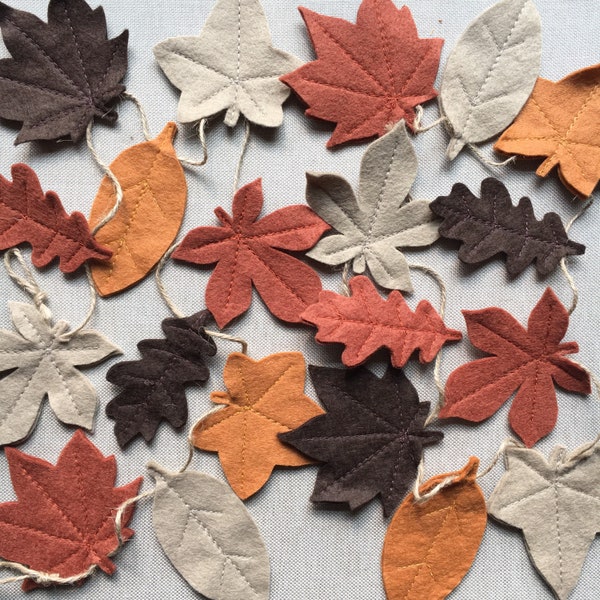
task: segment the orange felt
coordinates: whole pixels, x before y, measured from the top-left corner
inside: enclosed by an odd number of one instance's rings
[[[180,227],[186,204],[187,186],[184,174],[173,147],[173,139],[177,130],[175,123],[168,123],[157,138],[136,145],[122,152],[110,166],[123,189],[123,200],[115,217],[99,230],[95,236],[97,242],[109,247],[113,253],[111,260],[92,265],[92,276],[99,294],[105,296],[122,291],[145,277],[159,260],[174,240]],[[112,182],[106,176],[102,182],[92,208],[89,225],[94,228],[116,203],[116,193]]]
[[[388,600],[440,600],[446,597],[461,581],[473,563],[486,527],[487,517],[485,498],[476,481],[479,459],[471,457],[467,465],[460,471],[435,476],[419,488],[421,494],[428,492],[447,477],[455,477],[454,482],[423,503],[415,503],[413,493],[409,494],[393,517],[385,537],[382,559],[382,574]]]
[[[240,353],[231,353],[224,368],[224,379],[228,392],[213,392],[211,398],[213,402],[228,406],[208,415],[197,424],[192,435],[194,445],[199,449],[218,452],[223,469],[232,488],[240,498],[246,499],[256,492],[266,483],[275,465],[294,467],[310,464],[314,462],[292,447],[281,442],[277,434],[297,428],[315,416],[323,414],[323,410],[304,394],[306,368],[303,354],[295,352],[283,352],[255,361]]]

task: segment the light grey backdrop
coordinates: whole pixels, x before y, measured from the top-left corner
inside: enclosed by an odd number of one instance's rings
[[[264,537],[272,560],[272,600],[383,600],[379,558],[387,525],[378,500],[354,514],[314,509],[309,500],[317,467],[291,470],[277,470],[265,487],[246,503]],[[303,116],[303,104],[292,98],[285,106],[284,125],[276,131],[253,131],[242,173],[241,184],[263,176],[266,212],[304,200],[305,170],[338,172],[356,185],[360,160],[366,145],[347,146],[332,152],[324,148],[333,126]],[[104,0],[111,36],[130,28],[130,66],[126,78],[127,88],[144,103],[155,136],[168,119],[175,119],[178,95],[154,62],[151,47],[166,37],[199,33],[213,0]],[[572,295],[560,272],[541,280],[532,267],[511,282],[500,259],[475,268],[460,265],[454,244],[440,242],[432,248],[410,252],[411,261],[433,266],[449,285],[447,325],[466,331],[460,310],[499,305],[524,322],[547,285],[551,285],[567,305]],[[151,501],[139,504],[132,523],[137,533],[116,558],[117,571],[112,578],[100,573],[79,588],[37,592],[38,597],[106,599],[198,598],[171,566],[156,541],[151,526]],[[11,163],[26,162],[37,171],[44,189],[57,190],[67,210],[88,214],[102,175],[84,144],[12,144],[17,131],[0,123],[0,173],[9,177]],[[540,599],[553,597],[530,563],[520,533],[490,522],[473,567],[451,599]],[[597,0],[536,0],[543,22],[542,76],[555,80],[599,60],[600,9]],[[206,167],[185,169],[190,190],[182,234],[199,225],[215,224],[214,207],[231,208],[233,176],[243,135],[242,124],[231,132],[216,117],[208,130],[210,158]],[[100,401],[93,441],[105,454],[116,453],[121,485],[144,472],[144,464],[151,458],[172,469],[179,468],[187,456],[186,435],[163,424],[151,445],[137,439],[122,453],[103,409],[118,390],[103,379],[107,369],[117,358],[85,372],[98,390]],[[161,336],[160,321],[170,315],[150,277],[132,289],[114,298],[100,300],[91,324],[123,349],[125,359],[138,359],[137,341]],[[573,226],[572,238],[587,245],[587,254],[569,261],[582,295],[566,338],[581,343],[580,361],[599,372],[600,345],[597,334],[600,309],[596,284],[600,274],[597,205]],[[251,309],[226,330],[247,339],[254,359],[284,350],[301,350],[310,364],[339,365],[337,351],[316,345],[313,328],[284,325],[269,314],[255,294]],[[426,477],[462,467],[470,455],[477,455],[486,466],[509,431],[508,403],[492,417],[476,427],[466,424],[439,425],[446,435],[443,443],[426,451]],[[429,200],[449,192],[452,184],[461,180],[475,192],[489,172],[466,151],[450,166],[443,156],[448,137],[440,127],[418,136],[414,141],[421,168],[412,195]],[[409,4],[421,35],[445,37],[442,66],[462,31],[473,18],[492,3],[488,0],[412,0]],[[600,427],[600,404],[596,396],[584,397],[557,390],[560,412],[556,429],[536,446],[546,455],[556,443],[572,448],[594,438]],[[514,200],[529,194],[538,216],[552,209],[567,221],[581,206],[560,184],[555,174],[541,181],[529,167],[510,167],[496,173],[508,186]],[[78,325],[87,310],[88,291],[83,274],[65,278],[55,265],[35,275],[49,295],[55,317]],[[263,0],[275,45],[308,61],[314,55],[302,21],[292,0]],[[188,315],[204,307],[203,293],[211,271],[170,263],[164,281],[176,301]],[[94,137],[99,153],[107,160],[143,138],[137,114],[131,102],[121,105],[117,126],[95,126]],[[20,449],[53,462],[74,431],[58,422],[46,403],[36,430]],[[211,362],[211,381],[203,388],[189,388],[190,424],[210,408],[209,391],[222,387],[222,368],[228,353],[239,348],[220,341],[218,354]],[[572,600],[591,600],[599,595],[600,542],[594,541]],[[360,0],[304,0],[305,7],[354,21]],[[442,366],[443,379],[457,366],[481,355],[466,340],[445,350]],[[411,361],[406,370],[424,400],[436,400],[431,368]],[[10,328],[7,300],[28,300],[0,268],[0,326]],[[421,273],[414,273],[415,293],[406,298],[412,307],[423,297],[438,305],[440,295],[434,283]],[[200,157],[200,147],[190,128],[183,127],[175,142],[180,155]],[[197,452],[191,467],[224,478],[215,455]],[[0,501],[13,498],[3,452],[0,456]],[[13,5],[45,17],[46,0],[13,0]],[[487,497],[504,470],[500,464],[481,483]],[[320,270],[326,288],[339,290],[340,276]],[[0,598],[18,598],[21,592],[13,585],[0,588]],[[435,101],[425,107],[425,123],[439,117]],[[385,360],[370,365],[381,375]],[[310,383],[306,393],[316,398]]]

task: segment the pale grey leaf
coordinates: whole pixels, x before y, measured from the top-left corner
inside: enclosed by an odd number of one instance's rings
[[[443,114],[448,118],[452,137],[446,152],[451,161],[466,144],[482,142],[502,132],[514,119],[528,99],[539,73],[541,54],[541,23],[539,14],[532,0],[501,0],[476,18],[467,28],[450,54],[445,70],[440,91],[440,103]]]
[[[44,320],[41,314],[35,306],[31,304],[15,302],[9,302],[8,306],[14,326],[24,339],[32,343],[32,347],[41,347],[51,342],[53,338],[50,326]]]
[[[382,287],[389,289],[395,289],[412,292],[413,288],[411,281],[408,264],[403,254],[393,246],[381,244],[374,244],[365,250],[365,254],[366,262],[373,277]]]
[[[190,586],[211,600],[267,600],[269,596],[270,570],[267,552],[257,527],[242,502],[227,485],[205,474],[189,471],[175,474],[167,472],[155,463],[150,463],[147,468],[156,482],[153,513],[153,523],[156,535],[168,558]]]
[[[57,359],[67,361],[72,365],[80,366],[85,365],[91,365],[100,362],[110,356],[117,354],[122,354],[122,351],[103,335],[97,331],[91,330],[82,330],[76,334],[67,342],[58,342],[55,346],[54,354],[56,355]]]

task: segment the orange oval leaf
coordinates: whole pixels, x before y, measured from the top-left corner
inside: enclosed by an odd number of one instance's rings
[[[421,494],[428,492],[447,477],[455,477],[453,483],[423,503],[415,503],[413,493],[409,494],[397,511],[390,524],[385,539],[382,558],[382,574],[388,600],[440,600],[446,597],[461,581],[471,566],[480,544],[486,526],[487,516],[485,499],[476,481],[479,460],[472,456],[465,467],[457,472],[435,476],[419,488]]]
[[[173,139],[177,130],[175,123],[169,122],[157,138],[136,145],[122,152],[110,166],[123,189],[123,200],[114,218],[98,231],[95,236],[98,243],[109,247],[114,254],[110,260],[100,264],[94,264],[91,269],[93,279],[99,294],[105,296],[119,292],[143,279],[159,260],[174,240],[181,225],[186,204],[187,186],[184,173],[173,147]],[[90,223],[92,229],[109,212],[116,202],[116,193],[112,183],[106,176],[102,182],[92,208]]]

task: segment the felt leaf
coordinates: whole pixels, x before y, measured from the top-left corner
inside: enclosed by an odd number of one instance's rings
[[[269,596],[270,569],[267,551],[256,525],[244,505],[227,485],[203,473],[188,471],[181,473],[169,473],[154,463],[148,463],[148,470],[156,482],[153,512],[153,522],[155,533],[167,557],[192,588],[211,600],[267,600]]]
[[[12,57],[0,60],[0,117],[24,123],[15,143],[37,140],[53,140],[69,136],[75,142],[82,138],[89,123],[96,117],[113,124],[118,117],[112,106],[113,102],[126,88],[121,82],[127,69],[127,53],[128,33],[127,29],[116,38],[108,39],[105,15],[101,6],[93,10],[84,0],[49,0],[47,24],[32,14],[14,9],[0,2],[0,25],[4,42]]]
[[[440,103],[442,112],[448,120],[452,138],[447,149],[447,155],[450,160],[454,159],[465,145],[484,141],[502,132],[518,114],[530,95],[539,72],[541,56],[541,23],[539,14],[532,0],[501,0],[477,17],[464,32],[448,58],[440,91]]]
[[[400,368],[405,365],[414,351],[418,349],[420,363],[429,362],[434,359],[444,343],[462,339],[462,333],[446,328],[442,319],[429,302],[423,299],[413,313],[400,292],[392,291],[387,300],[382,299],[369,279],[363,275],[350,279],[351,297],[343,296],[330,291],[322,291],[319,296],[319,302],[311,306],[302,314],[302,319],[318,327],[316,341],[343,343],[346,347],[342,355],[342,362],[350,368],[362,363],[382,346],[390,349],[392,366]]]
[[[280,249],[295,251],[310,249],[329,227],[306,206],[294,205],[277,210],[258,220],[263,204],[262,181],[258,179],[240,188],[234,195],[232,217],[220,207],[214,211],[222,227],[198,227],[187,234],[179,247],[173,254],[173,258],[201,265],[218,263],[206,287],[206,305],[221,328],[248,309],[251,302],[253,284],[269,309],[276,317],[289,322],[301,322],[300,314],[311,304],[317,301],[321,286],[320,279],[313,269]]]
[[[396,248],[427,246],[439,238],[438,225],[427,201],[407,201],[407,197],[417,172],[417,158],[406,131],[404,123],[400,122],[387,135],[369,145],[362,159],[358,194],[357,198],[346,180],[338,175],[307,173],[307,204],[339,233],[325,237],[306,255],[327,265],[338,265],[352,260],[355,273],[362,273],[368,267],[376,282],[384,288],[412,291],[408,265],[404,256]]]
[[[461,260],[474,265],[502,252],[507,256],[506,267],[510,276],[517,276],[530,264],[534,262],[539,275],[548,275],[558,266],[562,258],[571,255],[579,255],[585,253],[585,246],[571,241],[568,237],[559,215],[553,212],[547,213],[541,221],[536,219],[530,199],[523,196],[517,206],[513,206],[509,193],[503,183],[494,178],[486,178],[481,185],[481,198],[475,197],[463,183],[454,184],[450,196],[440,196],[430,204],[431,211],[444,219],[439,230],[442,237],[463,241],[458,254]]]
[[[537,174],[544,177],[557,165],[560,178],[566,187],[584,198],[591,195],[600,178],[600,85],[600,65],[595,65],[570,74],[556,83],[542,78],[538,79],[529,100],[515,121],[503,134],[495,145],[495,150],[530,157],[549,157],[537,168]]]
[[[222,467],[233,490],[244,501],[264,486],[276,465],[299,467],[314,462],[290,446],[282,443],[276,435],[298,427],[314,416],[323,414],[323,410],[304,394],[305,374],[305,363],[303,355],[297,352],[284,352],[268,356],[257,362],[240,353],[230,353],[225,366],[223,376],[228,392],[212,392],[211,399],[218,404],[226,404],[226,408],[209,414],[197,423],[192,434],[192,442],[198,449],[218,452]]]
[[[435,97],[437,93],[433,87],[437,73],[443,40],[439,38],[420,39],[408,6],[397,9],[391,0],[363,0],[358,10],[356,25],[341,19],[322,15],[305,8],[299,8],[308,29],[318,59],[281,78],[310,106],[305,114],[336,123],[336,129],[326,146],[331,147],[348,141],[383,135],[389,127],[402,119],[412,126],[415,116],[414,107]]]
[[[114,218],[101,228],[95,236],[99,242],[111,248],[113,255],[109,261],[92,265],[92,274],[98,293],[102,296],[118,293],[144,278],[160,259],[174,240],[179,230],[186,206],[187,186],[184,173],[173,146],[173,139],[178,127],[173,123],[168,123],[157,138],[136,145],[124,151],[109,166],[123,188],[123,200]],[[92,227],[98,224],[116,203],[116,193],[110,178],[104,177],[91,210],[90,223]]]
[[[463,311],[471,341],[476,347],[493,356],[473,361],[456,369],[449,377],[445,390],[445,403],[440,413],[440,418],[457,417],[470,421],[479,422],[489,417],[518,389],[509,414],[510,425],[527,446],[531,446],[552,430],[557,420],[558,408],[554,384],[573,392],[588,395],[591,391],[589,373],[565,356],[579,351],[577,342],[561,342],[568,328],[569,314],[552,289],[548,288],[530,314],[527,330],[505,310],[495,307],[473,311]]]
[[[97,395],[91,384],[76,367],[98,363],[112,355],[120,353],[119,349],[97,331],[83,329],[67,340],[60,338],[68,329],[68,324],[61,320],[53,327],[45,321],[34,305],[10,302],[9,307],[13,323],[19,334],[0,329],[0,352],[2,356],[0,372],[11,371],[0,380],[0,445],[16,443],[29,436],[34,427],[41,409],[41,401],[47,396],[50,404],[58,419],[65,423],[91,429],[97,403]]]
[[[430,499],[422,503],[415,503],[413,493],[409,494],[393,517],[387,531],[383,547],[382,564],[383,581],[388,600],[406,600],[414,598],[425,598],[429,600],[443,600],[461,581],[473,563],[485,530],[487,519],[485,497],[476,482],[479,459],[472,457],[461,471],[434,476],[418,489],[421,494],[428,492],[448,477],[454,477],[452,484],[443,488]]]
[[[419,402],[417,391],[400,369],[389,368],[381,380],[363,366],[352,370],[343,370],[324,367],[309,366],[309,370],[319,398],[327,411],[325,415],[315,417],[297,429],[280,435],[281,439],[311,457],[326,464],[320,467],[311,501],[321,503],[337,503],[354,511],[380,494],[385,516],[389,515],[401,501],[415,478],[424,446],[439,442],[444,437],[440,431],[423,430],[430,406],[428,402]]]
[[[265,15],[259,0],[218,0],[208,18],[199,36],[186,36],[166,39],[154,48],[154,54],[160,66],[173,85],[182,91],[178,109],[178,120],[182,122],[192,122],[208,117],[226,109],[224,121],[228,126],[235,126],[241,113],[252,123],[269,127],[277,127],[281,125],[283,117],[282,105],[291,91],[278,80],[280,76],[298,67],[302,62],[294,56],[273,47]]]
[[[553,590],[557,598],[565,600],[576,585],[590,546],[600,528],[600,448],[595,443],[585,445],[568,454],[565,448],[560,446],[555,447],[547,460],[538,451],[521,448],[507,448],[505,456],[506,471],[488,501],[488,511],[491,516],[509,525],[522,530],[530,557],[536,568]]]
[[[116,509],[125,501],[137,495],[142,478],[138,478],[122,487],[114,487],[116,476],[116,462],[114,456],[105,457],[79,429],[63,449],[55,466],[39,458],[25,454],[8,446],[5,451],[17,500],[0,504],[0,555],[3,559],[23,564],[34,570],[56,574],[64,578],[79,575],[95,564],[108,575],[117,569],[110,557],[120,547],[114,527]],[[125,526],[131,518],[135,507],[131,504],[123,513],[122,539],[127,541],[134,532]],[[31,580],[24,580],[23,589],[29,590],[40,586]]]
[[[91,235],[87,221],[81,213],[75,212],[68,216],[55,192],[48,192],[44,194],[34,170],[24,164],[16,164],[11,167],[12,183],[0,175],[0,250],[5,250],[25,242],[30,243],[33,249],[31,260],[36,267],[45,267],[57,256],[60,260],[60,269],[67,274],[76,270],[89,259],[104,260],[110,258],[112,252],[96,242]]]
[[[205,363],[206,358],[216,354],[216,346],[212,338],[205,333],[204,327],[210,318],[209,312],[205,310],[186,318],[171,318],[163,320],[162,327],[166,339],[148,339],[137,343],[142,359],[134,361],[124,361],[112,366],[106,374],[107,381],[125,388],[106,406],[106,414],[116,421],[114,431],[119,444],[123,449],[136,435],[142,435],[147,442],[152,440],[162,419],[167,421],[177,430],[187,422],[188,410],[185,387],[192,383],[203,383],[208,380],[209,370]]]

